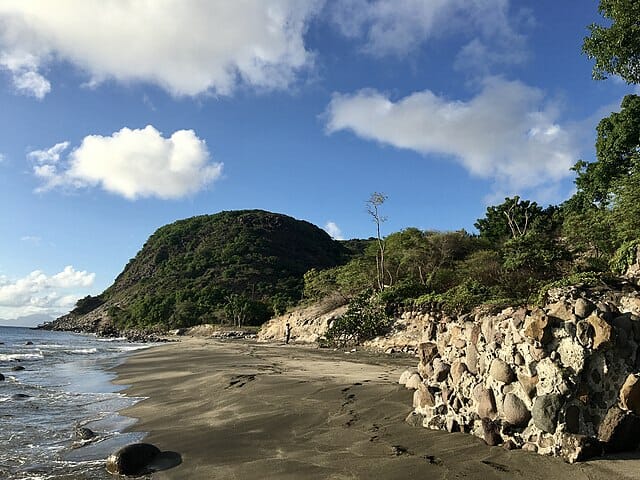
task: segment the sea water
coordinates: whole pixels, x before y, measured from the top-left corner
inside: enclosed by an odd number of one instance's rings
[[[22,480],[69,479],[111,479],[104,469],[105,457],[123,445],[142,440],[143,433],[122,433],[135,420],[118,415],[118,411],[135,403],[138,399],[125,396],[119,392],[123,387],[111,384],[114,374],[108,371],[122,362],[127,353],[150,345],[128,343],[122,339],[102,339],[95,336],[12,327],[0,327],[0,371],[6,378],[0,382],[0,479]],[[79,427],[90,428],[97,436],[87,441],[76,438],[75,430]],[[19,366],[25,370],[15,370]]]

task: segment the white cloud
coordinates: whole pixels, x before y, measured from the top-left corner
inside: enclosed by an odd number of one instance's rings
[[[313,56],[304,45],[304,36],[309,20],[320,8],[322,0],[247,0],[239,1],[217,0],[174,0],[105,2],[101,0],[28,0],[3,0],[0,5],[0,66],[9,71],[18,90],[42,98],[52,87],[39,71],[52,60],[69,62],[89,75],[89,84],[95,85],[109,78],[122,82],[146,82],[158,85],[177,96],[203,94],[229,95],[240,84],[269,89],[287,88],[294,80],[297,74],[313,63]]]
[[[156,197],[164,199],[176,199],[196,192],[221,177],[223,164],[210,162],[210,154],[204,140],[198,138],[192,130],[178,130],[166,139],[151,124],[143,129],[124,128],[110,136],[91,135],[84,138],[80,146],[71,152],[63,162],[60,158],[62,152],[69,146],[69,142],[60,143],[49,149],[31,152],[27,155],[35,161],[34,174],[44,182],[38,191],[46,191],[57,187],[78,188],[97,186],[131,200],[142,197]]]
[[[37,72],[39,60],[31,54],[21,55],[15,51],[11,52],[3,51],[0,55],[0,69],[8,70],[11,74],[14,86],[18,92],[42,100],[51,89],[50,82]],[[0,33],[0,39],[2,38]]]
[[[331,4],[330,10],[333,21],[345,36],[361,40],[364,51],[377,56],[407,54],[429,40],[455,34],[469,39],[469,44],[463,49],[462,58],[455,63],[460,66],[473,59],[469,67],[477,68],[481,64],[484,69],[488,63],[518,63],[524,59],[525,38],[516,29],[528,22],[530,16],[521,9],[515,16],[510,10],[510,0],[346,0]]]
[[[545,103],[544,92],[516,81],[508,81],[498,78],[489,78],[484,81],[482,90],[474,97],[466,101],[452,100],[441,97],[428,90],[415,93],[395,102],[375,90],[365,90],[349,95],[334,95],[327,111],[327,132],[349,130],[363,138],[428,155],[443,155],[459,163],[473,175],[495,181],[495,189],[505,194],[521,193],[525,190],[539,188],[545,189],[571,175],[570,168],[577,159],[578,153],[572,132],[558,123],[558,112],[553,103]]]
[[[29,235],[25,235],[20,238],[21,241],[37,246],[40,245],[41,241],[42,241],[41,237],[37,236]]]
[[[341,230],[338,225],[334,222],[332,221],[328,221],[325,226],[324,229],[333,239],[338,240],[344,240],[343,234]]]
[[[22,316],[34,314],[59,314],[69,310],[82,295],[79,291],[85,291],[94,284],[95,273],[75,270],[74,266],[66,266],[62,271],[50,276],[39,270],[34,271],[22,278],[13,281],[4,276],[0,276],[0,317],[7,318],[16,318]]]

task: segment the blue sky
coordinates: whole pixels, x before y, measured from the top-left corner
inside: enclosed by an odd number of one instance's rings
[[[78,297],[103,291],[156,228],[181,218],[232,209],[260,208],[311,221],[338,238],[370,237],[375,231],[364,205],[372,191],[386,192],[384,233],[412,226],[424,229],[470,229],[487,207],[515,193],[543,204],[561,202],[572,194],[573,180],[569,167],[579,159],[593,160],[594,126],[634,90],[617,79],[591,81],[591,62],[580,53],[587,24],[601,21],[595,0],[577,2],[494,0],[251,0],[242,2],[182,0],[103,2],[99,0],[1,0],[0,11],[0,316],[8,324],[27,314],[56,315],[68,311]]]

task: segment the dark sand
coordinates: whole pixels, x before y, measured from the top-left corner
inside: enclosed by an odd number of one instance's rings
[[[640,479],[640,457],[599,460],[570,465],[560,460],[519,451],[510,452],[498,447],[489,447],[475,437],[412,427],[403,421],[411,410],[412,392],[396,383],[403,369],[416,365],[414,358],[397,359],[314,349],[289,345],[272,345],[238,342],[224,343],[201,339],[186,339],[179,343],[168,344],[137,353],[117,369],[118,383],[129,385],[126,394],[149,397],[123,413],[141,420],[132,429],[150,433],[146,439],[163,450],[182,454],[182,465],[152,475],[154,479],[451,479],[489,479]]]

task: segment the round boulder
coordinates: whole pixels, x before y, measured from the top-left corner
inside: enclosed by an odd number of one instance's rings
[[[109,456],[106,462],[106,469],[110,474],[127,475],[139,475],[148,472],[150,463],[161,453],[159,449],[153,445],[146,443],[137,443],[125,446]]]
[[[522,427],[527,425],[531,417],[531,414],[523,401],[517,395],[510,393],[505,396],[503,407],[503,412],[505,420],[510,424],[517,427]]]
[[[492,361],[489,372],[492,378],[493,378],[497,381],[507,384],[511,383],[515,380],[515,376],[510,366],[504,361],[496,358]]]
[[[96,435],[91,429],[90,429],[86,427],[77,427],[75,430],[75,435],[78,440],[89,440],[97,436]]]
[[[545,432],[555,433],[558,414],[561,404],[560,398],[556,395],[551,394],[549,395],[542,395],[537,397],[533,405],[532,414],[535,426]]]
[[[422,377],[417,373],[415,373],[410,376],[405,385],[407,389],[411,389],[415,390],[419,388],[419,386],[423,383],[422,381]]]

